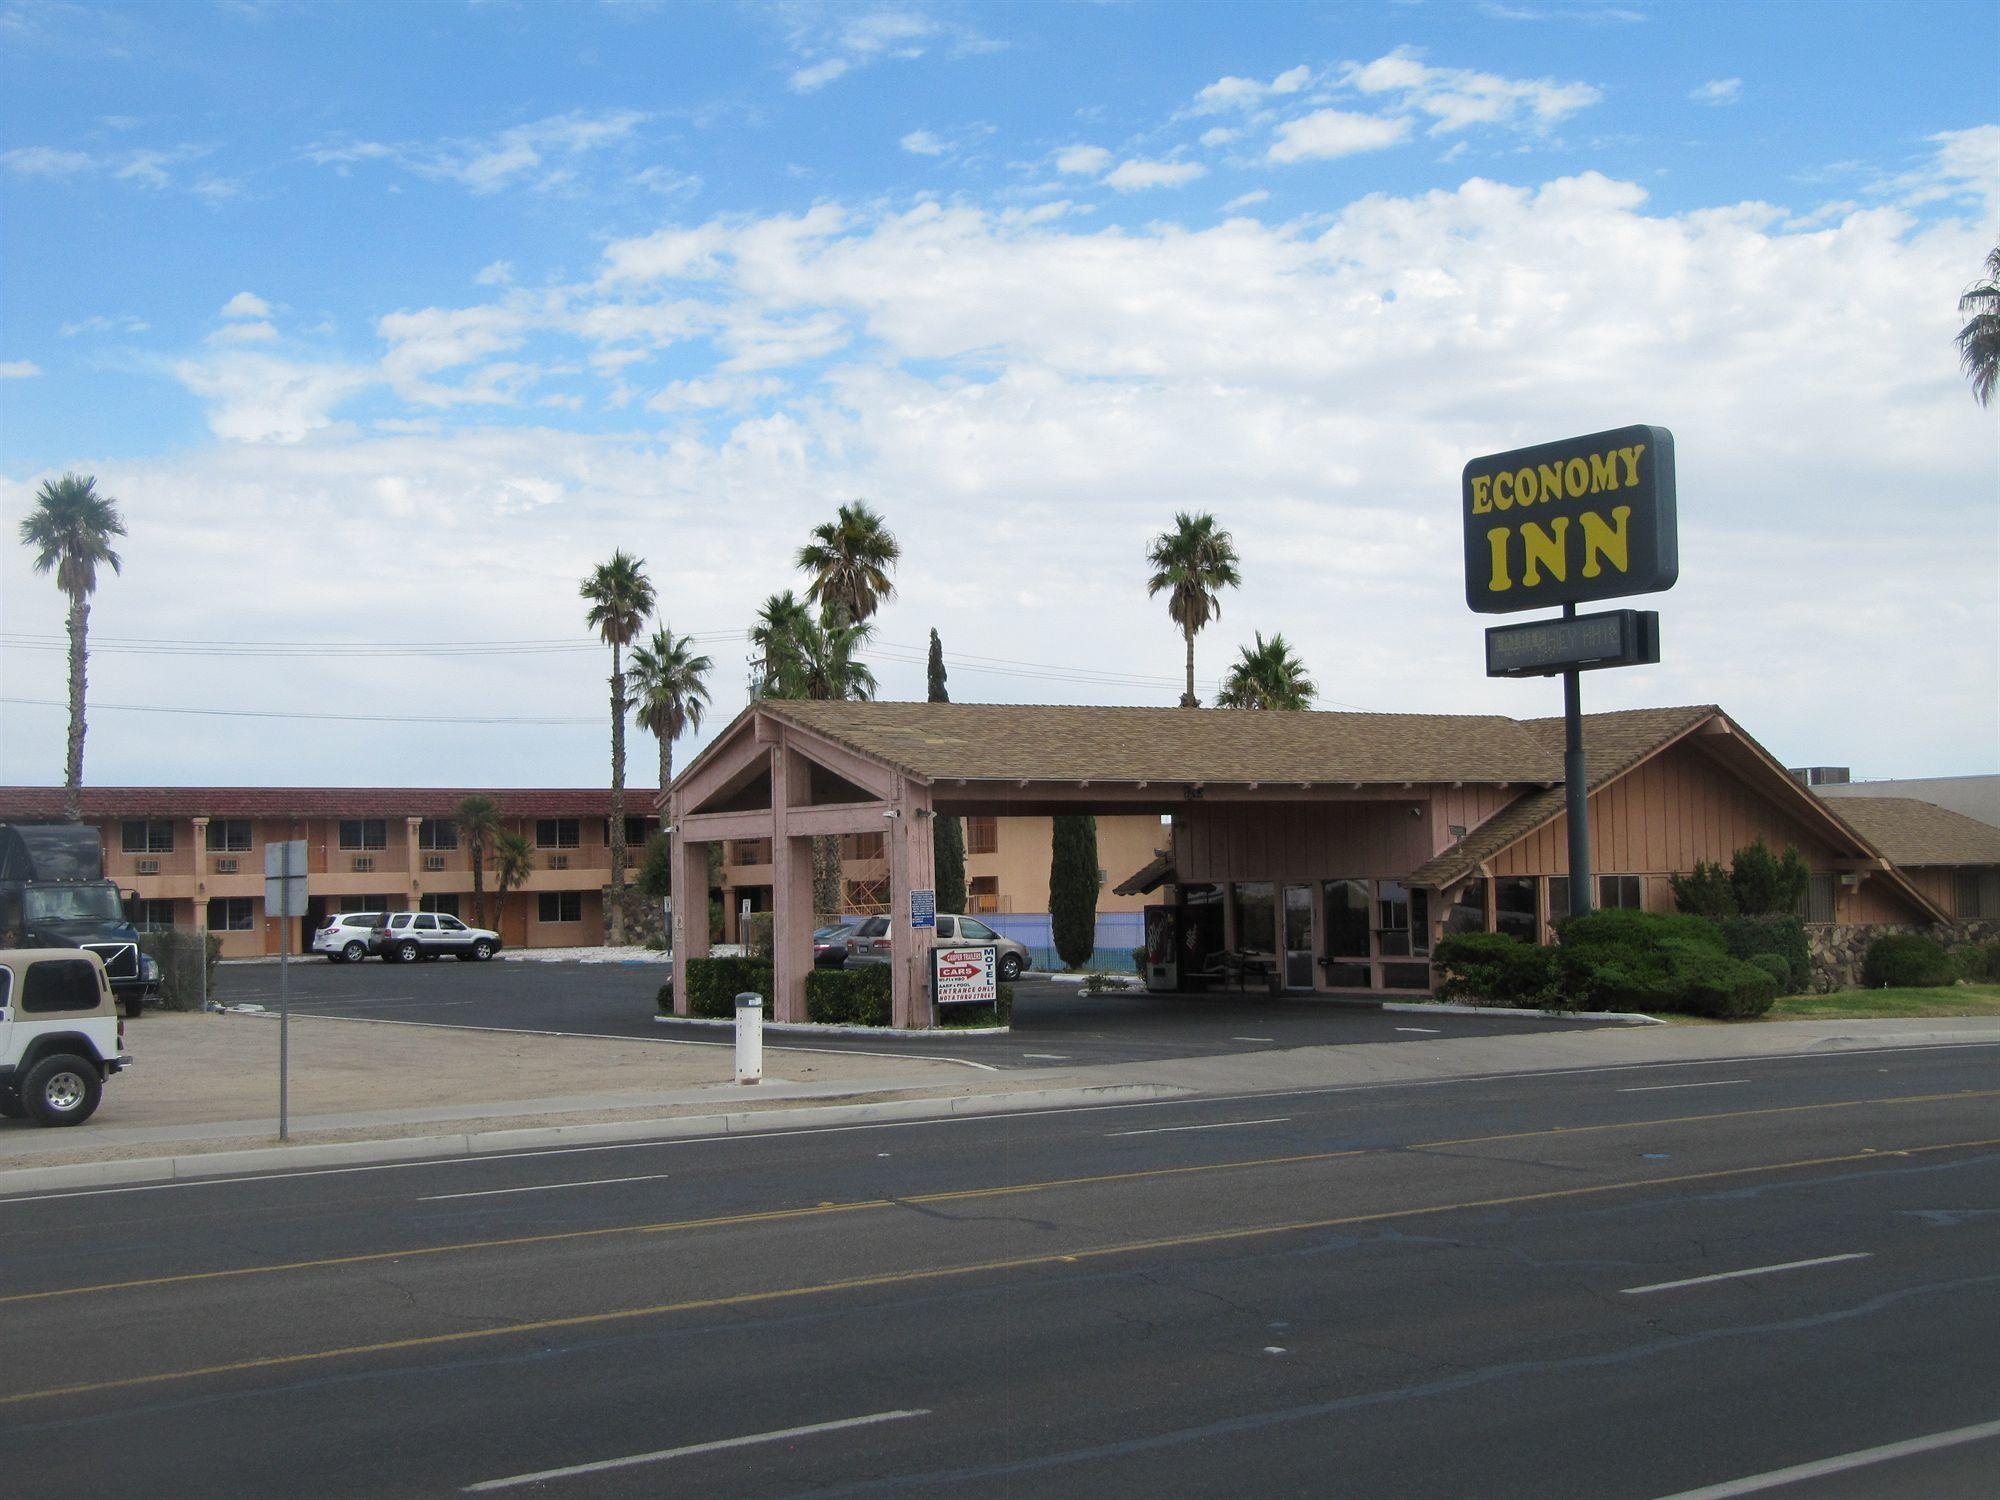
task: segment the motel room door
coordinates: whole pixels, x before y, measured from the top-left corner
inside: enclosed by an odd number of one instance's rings
[[[1287,885],[1282,888],[1282,925],[1284,983],[1287,990],[1312,990],[1314,986],[1314,968],[1315,953],[1312,890],[1309,885]]]

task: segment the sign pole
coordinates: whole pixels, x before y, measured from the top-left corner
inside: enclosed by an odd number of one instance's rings
[[[1565,780],[1570,916],[1586,915],[1591,909],[1587,774],[1580,703],[1580,670],[1574,665],[1563,671],[1565,722]],[[1562,615],[1566,620],[1575,618],[1575,603],[1565,602]]]
[[[280,1016],[279,1099],[279,1138],[280,1143],[288,1141],[288,1062],[290,918],[292,869],[291,864],[292,842],[288,840],[281,845],[281,888],[286,895],[281,903],[279,996]]]

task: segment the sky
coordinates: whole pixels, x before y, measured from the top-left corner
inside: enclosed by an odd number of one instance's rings
[[[870,661],[886,698],[921,698],[926,638],[940,632],[958,701],[1173,704],[1183,643],[1146,583],[1145,547],[1181,511],[1212,511],[1240,551],[1242,581],[1196,644],[1204,696],[1254,632],[1283,632],[1333,710],[1559,714],[1555,680],[1490,680],[1463,589],[1458,474],[1472,456],[1643,421],[1675,434],[1682,573],[1672,592],[1622,602],[1661,611],[1662,663],[1585,676],[1585,710],[1716,702],[1787,764],[1839,764],[1870,778],[2000,772],[2000,407],[1979,409],[1956,362],[1957,301],[2000,238],[2000,74],[2000,12],[1988,3],[1405,3],[1313,5],[825,3],[52,3],[0,1],[0,782],[60,783],[65,733],[64,599],[14,538],[40,484],[74,470],[117,499],[130,531],[91,606],[90,784],[604,785],[610,653],[587,630],[578,583],[617,547],[644,558],[665,622],[713,657],[711,713],[680,763],[744,706],[748,626],[814,526],[857,497],[881,511],[904,550]],[[628,779],[650,785],[657,751],[636,731]]]

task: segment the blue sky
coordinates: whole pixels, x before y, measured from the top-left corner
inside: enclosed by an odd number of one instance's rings
[[[1954,366],[1954,302],[2000,230],[2000,91],[1990,67],[2000,28],[1991,5],[1354,4],[1350,5],[283,4],[0,4],[0,513],[11,530],[43,478],[80,467],[120,498],[132,528],[126,573],[100,592],[93,695],[107,705],[579,721],[507,726],[94,713],[89,764],[95,781],[551,781],[599,780],[601,673],[583,645],[574,581],[615,545],[647,556],[674,628],[699,632],[717,658],[716,721],[741,706],[742,630],[811,524],[857,493],[884,509],[908,551],[877,665],[890,697],[921,690],[909,653],[935,624],[965,662],[958,697],[1170,702],[1178,650],[1134,560],[1176,507],[1212,508],[1245,550],[1246,588],[1200,645],[1210,679],[1253,629],[1286,631],[1336,706],[1547,713],[1544,686],[1487,682],[1457,588],[1453,474],[1469,454],[1639,420],[1675,428],[1682,458],[1683,586],[1662,599],[1668,660],[1591,681],[1597,705],[1719,700],[1782,755],[1886,775],[1992,770],[2000,759],[1995,416],[1975,409]],[[60,600],[10,549],[0,576],[7,698],[60,696]],[[60,776],[60,711],[0,704],[0,777],[45,782]],[[366,656],[383,642],[548,642],[462,662]],[[138,653],[143,641],[300,641],[293,656]]]

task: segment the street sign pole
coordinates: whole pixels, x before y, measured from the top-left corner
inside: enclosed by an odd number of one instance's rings
[[[288,1035],[289,1025],[290,887],[292,875],[291,861],[292,845],[288,839],[282,844],[281,878],[287,899],[283,903],[286,913],[280,917],[280,964],[279,987],[280,1025],[279,1089],[279,1139],[281,1143],[288,1141]]]
[[[1565,719],[1565,789],[1568,854],[1570,916],[1581,916],[1591,911],[1590,860],[1587,775],[1580,704],[1580,670],[1574,665],[1563,672]],[[1564,603],[1563,615],[1566,620],[1575,617],[1575,603]]]

